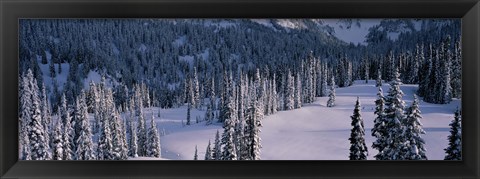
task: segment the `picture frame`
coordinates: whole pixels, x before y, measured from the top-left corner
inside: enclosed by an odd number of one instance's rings
[[[361,178],[480,178],[480,172],[480,137],[479,109],[480,97],[479,80],[480,38],[480,4],[478,0],[425,0],[421,1],[411,0],[341,0],[337,1],[321,0],[304,0],[300,1],[282,0],[265,0],[261,1],[245,0],[197,0],[161,1],[145,0],[141,1],[127,0],[122,1],[118,0],[65,0],[14,1],[2,0],[0,4],[1,31],[0,90],[0,178],[117,178],[144,178],[148,177],[163,178],[192,178],[196,177],[213,178]],[[18,154],[18,38],[18,18],[462,18],[463,82],[462,106],[463,114],[463,161],[458,161],[18,161]]]

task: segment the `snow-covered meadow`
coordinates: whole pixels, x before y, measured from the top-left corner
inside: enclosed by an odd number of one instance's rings
[[[378,89],[375,85],[375,81],[371,80],[366,85],[364,80],[355,81],[351,87],[337,88],[336,95],[336,106],[330,108],[325,106],[329,97],[318,97],[314,103],[305,105],[301,108],[287,111],[282,111],[266,117],[262,120],[261,137],[262,144],[261,155],[261,160],[348,160],[349,149],[350,145],[349,140],[351,127],[350,123],[356,97],[360,98],[362,108],[361,114],[365,124],[365,138],[368,148],[368,160],[374,160],[373,156],[378,152],[370,146],[375,139],[371,134],[371,129],[373,125],[376,94]],[[183,160],[193,160],[196,144],[198,149],[199,160],[203,158],[209,140],[213,143],[216,131],[222,132],[222,124],[216,123],[206,126],[205,122],[195,123],[189,126],[183,126],[181,122],[186,120],[186,106],[178,108],[168,109],[149,108],[144,110],[148,120],[153,112],[155,116],[158,129],[162,134],[161,139],[162,159]],[[453,119],[455,109],[461,105],[461,101],[456,98],[449,104],[432,104],[420,101],[420,108],[422,116],[423,129],[427,132],[423,137],[426,142],[427,156],[429,160],[443,160],[445,155],[444,148],[448,146],[449,124]],[[403,98],[408,106],[412,103],[413,96],[418,86],[405,84],[400,87],[405,94]],[[194,120],[196,115],[203,119],[205,111],[192,109],[192,116]],[[389,88],[389,84],[384,84],[382,88],[385,95]],[[157,118],[157,110],[160,110],[161,118]],[[130,158],[134,160],[146,158]]]

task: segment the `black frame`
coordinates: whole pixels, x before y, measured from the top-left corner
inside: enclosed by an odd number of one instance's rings
[[[0,0],[0,19],[1,24],[0,39],[1,43],[0,53],[1,57],[0,64],[0,178],[63,178],[74,177],[103,178],[107,177],[122,178],[142,177],[187,178],[197,177],[210,178],[296,178],[306,177],[313,178],[470,178],[480,178],[480,124],[480,105],[480,71],[480,0],[303,0],[162,0],[158,1],[150,0],[137,1],[133,0],[40,0],[36,1],[26,0]],[[221,161],[18,161],[18,93],[18,18],[25,18],[444,18],[462,18],[463,74],[462,80],[463,84],[462,104],[463,112],[463,161],[292,161],[237,161],[233,162]]]

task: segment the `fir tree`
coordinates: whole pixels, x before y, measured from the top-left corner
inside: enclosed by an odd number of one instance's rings
[[[372,147],[378,150],[378,154],[374,157],[378,160],[382,160],[384,156],[383,155],[383,149],[385,148],[386,144],[386,139],[388,135],[387,130],[385,126],[387,122],[384,106],[385,104],[385,99],[383,95],[383,92],[381,87],[380,86],[377,95],[377,99],[375,102],[376,106],[374,114],[376,115],[376,117],[374,121],[374,126],[371,131],[372,136],[376,138],[376,139],[373,143]]]
[[[381,87],[382,85],[381,71],[382,70],[378,69],[376,83],[376,87]]]
[[[286,91],[285,89],[285,110],[290,110],[294,109],[294,90],[295,88],[294,83],[294,79],[289,69],[287,76],[287,83],[285,87]]]
[[[332,75],[331,82],[330,90],[329,94],[329,98],[327,102],[327,107],[331,107],[335,106],[335,81],[333,76]]]
[[[79,136],[77,140],[75,141],[76,147],[76,160],[94,160],[95,158],[93,148],[92,135],[89,122],[87,104],[86,106],[85,97],[85,93],[82,91],[80,96],[77,98],[76,103],[76,108],[75,115],[76,123],[79,123],[80,129],[78,136]]]
[[[449,143],[448,146],[445,150],[446,154],[444,159],[447,160],[462,160],[462,124],[461,110],[460,112],[458,108],[456,109],[454,120],[448,125],[451,126],[450,131],[450,136],[449,134],[448,139]]]
[[[197,144],[195,147],[194,159],[192,160],[198,160],[198,155]]]
[[[63,150],[63,160],[73,160],[75,156],[73,151],[74,145],[74,139],[73,141],[74,135],[74,131],[71,120],[69,109],[67,108],[67,104],[66,99],[64,93],[62,96],[60,112],[61,112],[61,115],[59,120],[61,120],[64,127],[63,130],[63,143],[64,141]]]
[[[20,80],[21,84],[20,89],[20,96],[19,123],[20,128],[19,145],[19,150],[20,148],[19,158],[23,160],[31,160],[29,142],[29,138],[28,134],[30,130],[28,129],[31,118],[32,103],[31,98],[32,92],[30,88],[29,76],[33,77],[32,71],[29,68],[27,71],[28,76],[24,75],[22,77]]]
[[[418,99],[416,95],[414,95],[414,100],[411,106],[407,109],[406,120],[404,120],[405,134],[406,139],[409,143],[406,153],[406,159],[413,160],[425,160],[427,159],[426,155],[425,142],[420,135],[425,134],[425,132],[422,128],[422,124],[419,120],[422,118],[420,109],[419,108],[419,103]]]
[[[225,106],[221,108],[227,109],[225,113],[226,117],[223,126],[224,131],[222,137],[222,143],[223,147],[222,160],[237,160],[237,158],[234,138],[235,132],[235,125],[237,113],[236,114],[235,107],[234,93],[231,85],[227,87],[231,89],[226,89],[229,91],[226,96],[229,100],[224,104]],[[231,80],[231,76],[230,74],[230,78]]]
[[[349,138],[351,146],[350,149],[350,154],[349,159],[352,160],[365,160],[367,159],[368,151],[367,147],[365,143],[365,137],[364,139],[365,133],[363,119],[362,119],[360,111],[361,108],[359,99],[357,96],[357,100],[356,102],[354,111],[352,116],[351,117],[352,121],[351,124],[352,126],[350,138]]]
[[[215,136],[215,141],[213,150],[212,155],[212,159],[215,160],[220,160],[222,159],[221,144],[220,137],[218,129]]]
[[[386,122],[385,126],[388,130],[388,134],[386,140],[387,142],[383,151],[384,157],[381,158],[384,160],[405,160],[406,137],[405,139],[404,127],[402,124],[405,117],[404,111],[405,103],[402,98],[404,93],[400,88],[401,82],[399,78],[400,74],[398,73],[398,69],[394,69],[393,77],[390,83],[390,87],[385,103],[386,107],[385,112],[386,118]]]
[[[63,152],[63,139],[62,128],[62,124],[60,120],[57,120],[53,133],[53,142],[52,140],[53,146],[53,152],[52,159],[55,160],[62,160],[64,155]],[[60,112],[59,115],[60,117]]]
[[[190,125],[191,123],[191,112],[192,104],[190,103],[188,103],[187,108],[187,114],[186,125]]]
[[[138,158],[138,153],[137,136],[136,131],[134,126],[134,122],[132,120],[129,124],[131,125],[129,127],[131,132],[130,134],[129,145],[128,150],[129,148],[128,156],[136,158],[137,156]],[[134,117],[133,112],[131,112],[131,116],[130,119],[131,121]]]
[[[147,146],[148,144],[147,152],[147,156],[151,157],[155,157],[159,158],[161,156],[160,139],[156,125],[154,119],[153,115],[152,114],[151,120],[151,124],[150,128],[148,132],[148,141]]]
[[[45,122],[42,116],[41,107],[41,101],[39,93],[40,93],[36,79],[31,75],[27,74],[27,78],[29,79],[30,83],[31,95],[32,107],[31,118],[28,125],[29,132],[28,133],[30,145],[30,150],[31,160],[49,160],[51,157],[49,143],[47,143],[47,137],[45,129]]]
[[[295,88],[295,92],[294,96],[295,102],[295,108],[300,108],[302,105],[301,97],[301,93],[302,85],[300,80],[300,76],[301,75],[297,74],[295,79],[296,83]]]
[[[207,160],[211,160],[213,159],[212,155],[211,144],[210,139],[209,142],[207,146],[205,155],[204,159]]]

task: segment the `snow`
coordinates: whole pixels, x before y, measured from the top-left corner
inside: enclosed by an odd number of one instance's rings
[[[177,38],[177,39],[173,41],[173,45],[177,47],[183,46],[185,44],[186,40],[186,36],[184,35]]]
[[[376,94],[378,90],[373,79],[367,84],[362,80],[349,87],[336,89],[336,106],[330,108],[326,107],[327,97],[319,97],[313,104],[308,104],[301,108],[289,111],[281,111],[273,115],[267,116],[262,122],[261,134],[261,160],[348,160],[349,148],[350,125],[356,97],[360,96],[361,108],[361,114],[365,124],[366,140],[369,153],[368,159],[372,160],[377,151],[371,148],[372,142],[376,139],[370,135],[373,125]],[[206,127],[205,122],[195,123],[195,116],[204,117],[205,109],[200,110],[192,109],[192,126],[182,126],[182,120],[186,123],[186,106],[174,109],[161,109],[161,118],[155,117],[159,131],[165,131],[165,135],[161,136],[162,157],[166,159],[179,160],[193,160],[196,144],[198,148],[199,159],[203,159],[209,139],[213,143],[216,130],[223,131],[221,123],[215,123]],[[443,149],[447,147],[449,131],[448,125],[453,118],[453,113],[457,106],[460,106],[460,100],[455,99],[449,104],[444,105],[436,104],[431,104],[420,101],[420,109],[424,118],[420,120],[427,135],[422,135],[426,142],[427,156],[429,160],[443,160],[444,154]],[[413,102],[413,95],[418,86],[406,84],[400,87],[405,94],[404,99],[408,106]],[[148,120],[152,112],[156,115],[157,107],[153,110],[144,109]],[[383,89],[385,96],[388,91],[389,85],[384,83]]]
[[[325,25],[329,26],[334,28],[334,35],[339,39],[348,43],[361,44],[366,45],[365,38],[366,40],[365,36],[369,33],[369,28],[370,28],[376,25],[380,24],[381,19],[361,19],[359,20],[361,24],[360,27],[355,25],[353,25],[349,28],[343,27],[345,26],[341,23],[341,19],[322,19]]]
[[[88,76],[87,74],[87,78],[85,78],[83,82],[84,86],[84,89],[88,89],[90,88],[89,85],[91,81],[92,81],[97,84],[99,84],[101,81],[101,76],[98,72],[94,71],[89,71]],[[109,86],[108,84],[107,86]]]
[[[62,63],[61,65],[62,71],[59,75],[58,70],[59,65],[57,63],[55,64],[54,64],[56,75],[56,77],[54,78],[57,82],[59,91],[63,91],[64,84],[66,83],[68,75],[70,69],[70,65],[67,63]],[[40,69],[42,73],[43,81],[45,85],[50,91],[50,93],[53,89],[53,81],[51,77],[50,78],[50,73],[49,64],[42,64],[41,61],[41,56],[37,56],[38,64]],[[51,59],[52,54],[48,51],[46,51],[46,55],[48,63]]]
[[[261,25],[264,25],[265,26],[273,29],[276,30],[272,23],[271,24],[271,20],[269,19],[252,19],[250,20]]]

